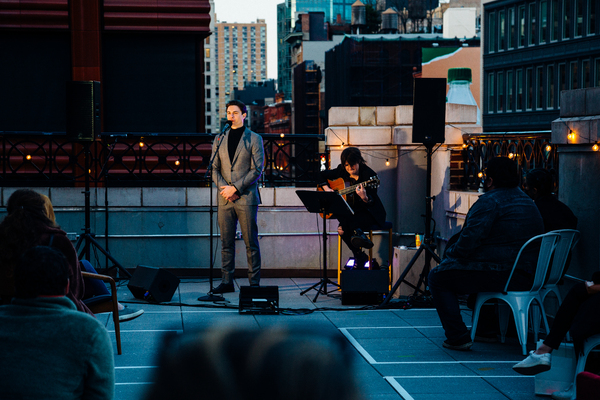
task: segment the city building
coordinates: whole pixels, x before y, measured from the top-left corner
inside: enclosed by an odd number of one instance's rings
[[[205,132],[204,82],[204,53],[200,50],[209,33],[209,0],[184,0],[176,2],[141,2],[133,0],[31,0],[0,2],[0,40],[3,61],[0,65],[0,131],[16,131],[34,133],[66,132],[66,82],[71,81],[100,81],[102,94],[99,104],[102,132],[163,132],[186,133]]]
[[[291,121],[292,105],[290,100],[285,100],[282,93],[277,93],[275,102],[264,107],[264,133],[271,133],[286,134],[291,133]]]
[[[206,99],[215,97],[216,105],[216,111],[220,119],[220,127],[225,123],[225,104],[232,99],[235,89],[243,88],[246,82],[255,81],[263,81],[267,79],[267,58],[266,41],[267,27],[264,19],[258,19],[252,23],[238,23],[216,22],[214,31],[215,51],[215,59],[218,63],[215,93],[206,93]]]
[[[291,54],[290,45],[286,40],[287,35],[294,31],[299,15],[303,13],[316,12],[323,12],[325,24],[330,25],[343,26],[351,23],[351,8],[355,0],[285,0],[284,3],[278,4],[277,9],[277,21],[278,29],[277,33],[278,63],[278,90],[284,93],[286,99],[292,99],[292,67],[290,62]]]
[[[206,116],[205,133],[214,133],[219,132],[220,126],[220,121],[217,92],[218,84],[217,77],[218,63],[215,57],[216,51],[216,37],[215,33],[216,17],[214,5],[214,0],[210,0],[210,32],[213,34],[205,39],[204,47],[205,69],[204,73],[205,87],[205,104]]]
[[[326,63],[327,77],[325,81],[325,108],[352,106],[388,106],[411,105],[413,100],[413,77],[421,73],[423,56],[422,48],[469,47],[480,47],[480,38],[460,39],[445,39],[439,35],[431,34],[383,34],[381,35],[347,35],[342,42],[326,53]]]
[[[532,1],[510,0],[506,1],[491,1],[484,4],[484,38],[483,63],[484,97],[482,113],[484,131],[489,132],[530,131],[550,130],[552,121],[560,117],[560,93],[565,90],[585,88],[600,86],[600,26],[597,18],[599,3],[591,0],[538,0]]]

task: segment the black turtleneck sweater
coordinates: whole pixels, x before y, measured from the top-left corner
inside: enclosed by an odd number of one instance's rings
[[[230,160],[232,163],[234,158],[237,147],[242,136],[245,130],[245,126],[235,129],[233,128],[230,129],[228,140],[228,149]]]

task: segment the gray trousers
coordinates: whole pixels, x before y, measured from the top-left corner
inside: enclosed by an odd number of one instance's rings
[[[229,202],[225,205],[219,205],[218,210],[218,222],[221,233],[221,239],[222,249],[221,253],[222,261],[222,282],[227,285],[233,281],[235,266],[235,236],[237,223],[239,223],[246,249],[248,268],[248,276],[250,284],[259,284],[260,279],[261,259],[258,236],[257,215],[258,209],[258,205],[246,206],[248,205],[238,205],[237,202]]]

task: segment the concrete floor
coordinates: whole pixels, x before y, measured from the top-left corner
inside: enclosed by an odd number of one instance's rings
[[[239,291],[225,295],[229,308],[197,301],[197,297],[206,293],[210,286],[205,279],[183,280],[171,300],[178,305],[140,304],[145,311],[144,315],[132,321],[121,324],[122,355],[117,355],[111,314],[99,315],[100,320],[106,324],[114,344],[116,375],[115,400],[141,399],[150,382],[162,336],[168,331],[181,332],[220,324],[253,327],[286,326],[292,329],[308,326],[317,330],[345,336],[356,350],[355,372],[365,399],[389,400],[403,399],[408,400],[451,399],[470,400],[481,399],[490,400],[503,399],[526,400],[539,398],[534,395],[534,378],[517,375],[510,367],[523,358],[519,344],[515,340],[505,343],[476,343],[470,352],[451,351],[443,348],[444,333],[435,309],[363,309],[359,306],[341,306],[340,292],[334,292],[328,296],[322,295],[313,303],[316,292],[312,290],[304,295],[299,293],[315,283],[318,279],[263,279],[260,284],[279,286],[279,308],[296,309],[309,309],[314,312],[298,315],[258,315],[238,314]],[[129,302],[138,302],[123,283],[119,288],[119,299],[132,307],[139,307]],[[465,321],[470,321],[470,311],[464,313]],[[246,285],[245,281],[240,280],[236,284]]]

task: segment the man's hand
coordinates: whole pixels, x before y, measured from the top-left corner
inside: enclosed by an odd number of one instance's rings
[[[240,197],[237,193],[237,189],[232,185],[227,185],[225,186],[221,186],[222,191],[221,189],[220,195],[229,201],[234,201],[240,198]]]
[[[600,292],[600,284],[594,284],[594,282],[586,282],[586,287],[588,294],[592,295]]]
[[[321,187],[323,191],[329,192],[333,192],[334,190],[329,187],[331,186],[327,185],[322,185]]]

